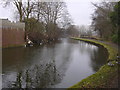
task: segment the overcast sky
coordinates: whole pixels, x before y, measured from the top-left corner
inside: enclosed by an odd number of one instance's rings
[[[97,2],[101,0],[65,0],[66,4],[67,2],[68,10],[73,20],[74,24],[79,25],[90,25],[91,21],[91,15],[93,12],[94,8],[91,3],[92,2]],[[14,12],[13,14],[14,9],[9,7],[5,8],[3,8],[0,4],[0,18],[8,18],[8,19],[13,21],[14,19]]]

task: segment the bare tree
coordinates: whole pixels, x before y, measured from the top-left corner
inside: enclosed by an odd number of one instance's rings
[[[45,23],[45,25],[46,33],[50,36],[56,35],[57,30],[58,28],[57,29],[59,22],[59,20],[60,22],[62,18],[63,20],[62,16],[63,17],[65,11],[63,11],[67,8],[65,2],[39,2],[35,4],[37,5],[36,6],[35,13],[36,11],[38,21],[41,21]]]
[[[30,33],[33,32],[35,37],[36,33],[40,33],[39,35],[43,34],[48,39],[53,40],[58,37],[61,29],[60,28],[60,24],[64,25],[62,26],[64,27],[70,25],[71,20],[72,21],[69,16],[69,14],[67,10],[67,7],[65,2],[38,2],[41,0],[34,0],[36,1],[30,0],[26,0],[26,2],[23,1],[25,0],[11,0],[11,3],[16,7],[18,15],[19,15],[19,21],[21,22],[25,22],[26,26],[26,31]],[[64,21],[64,23],[61,23],[61,21]],[[7,1],[6,3],[10,1],[8,0]]]
[[[35,2],[31,1],[32,0],[27,0],[27,2],[24,2],[23,11],[26,19],[30,18],[30,15],[33,11],[35,7]]]
[[[23,5],[22,0],[13,0],[13,2],[17,9],[19,14],[19,21],[22,22],[24,13],[23,10]]]
[[[101,2],[103,3],[95,4],[93,2],[93,4],[96,8],[93,15],[92,16],[92,21],[93,19],[92,26],[95,27],[95,31],[99,31],[100,37],[102,38],[106,38],[107,40],[112,33],[113,33],[114,29],[114,28],[110,20],[110,14],[113,10],[113,8],[115,4],[114,2]]]
[[[5,0],[7,1],[3,1],[5,7],[9,5],[10,5],[10,4],[15,6],[17,10],[16,12],[18,12],[19,18],[20,23],[21,22],[25,19],[23,18],[27,18],[28,19],[30,15],[30,13],[32,13],[33,8],[34,10],[34,4],[35,6],[34,2],[30,1],[32,0],[27,0],[25,3],[24,0]]]
[[[76,25],[70,25],[67,29],[67,33],[71,38],[71,36],[74,37],[78,37],[79,35],[79,31]]]

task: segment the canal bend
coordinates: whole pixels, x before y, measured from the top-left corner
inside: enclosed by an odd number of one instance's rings
[[[62,39],[55,43],[54,43],[47,45],[37,47],[27,47],[11,48],[3,49],[2,52],[2,60],[3,72],[2,87],[5,88],[67,88],[75,84],[81,80],[93,74],[106,62],[108,55],[107,51],[102,47],[98,47],[94,45],[84,42],[70,39],[62,38]]]

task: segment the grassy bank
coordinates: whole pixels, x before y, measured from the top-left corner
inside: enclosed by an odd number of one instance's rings
[[[112,61],[110,62],[114,64],[114,66],[108,66],[108,65],[107,63],[100,68],[96,73],[84,79],[73,86],[68,89],[75,88],[107,88],[111,87],[110,84],[110,83],[113,79],[115,77],[118,75],[118,66],[115,62],[117,56],[117,52],[118,52],[116,48],[111,46],[111,45],[103,43],[104,42],[100,42],[95,40],[86,39],[78,38],[74,38],[74,37],[71,39],[79,40],[94,44],[99,46],[100,45],[107,49],[107,50],[109,54],[108,61]]]

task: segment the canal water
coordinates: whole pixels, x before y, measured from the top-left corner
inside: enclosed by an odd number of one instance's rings
[[[3,49],[2,52],[2,68],[3,72],[2,77],[2,87],[5,88],[67,88],[75,84],[85,78],[93,74],[104,64],[105,64],[107,59],[108,55],[106,51],[103,47],[99,47],[95,46],[95,45],[80,41],[70,39],[66,39],[64,38],[55,43],[54,43],[47,45],[36,47],[26,47],[13,48]]]

